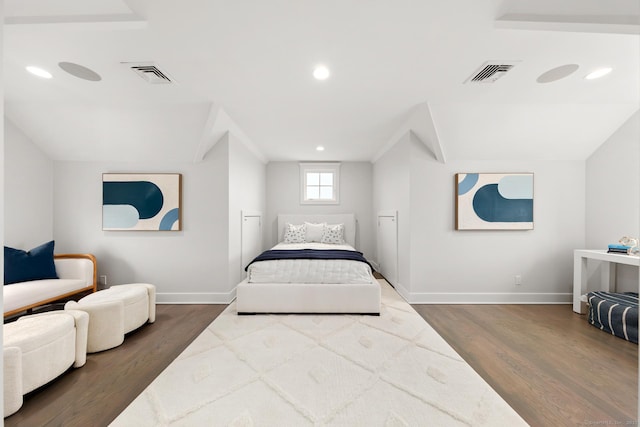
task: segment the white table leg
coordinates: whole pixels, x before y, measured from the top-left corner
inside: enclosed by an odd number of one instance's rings
[[[573,311],[582,315],[581,306],[581,296],[586,292],[587,286],[587,259],[579,255],[574,253],[574,271],[573,294]]]

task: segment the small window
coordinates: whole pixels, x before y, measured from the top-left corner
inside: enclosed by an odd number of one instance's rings
[[[339,163],[300,163],[301,185],[301,204],[339,204]]]

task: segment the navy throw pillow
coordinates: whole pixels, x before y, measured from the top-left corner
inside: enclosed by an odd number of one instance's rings
[[[34,280],[51,279],[58,279],[55,267],[53,253],[54,255],[54,240],[29,250],[25,251],[4,246],[4,285],[9,285],[15,283]]]

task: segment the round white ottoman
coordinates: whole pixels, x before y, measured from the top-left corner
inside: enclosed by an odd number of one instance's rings
[[[70,301],[65,305],[65,309],[82,310],[88,312],[90,317],[89,326],[88,346],[87,351],[91,353],[106,350],[123,344],[125,334],[134,330],[148,322],[152,324],[155,320],[155,285],[138,283],[113,286],[107,289],[96,292],[85,297],[76,302]]]
[[[4,369],[4,416],[6,417],[17,411],[22,406],[23,395],[49,382],[63,373],[71,366],[82,367],[86,361],[87,332],[89,317],[86,313],[79,311],[55,311],[35,315],[23,316],[14,322],[3,324]]]

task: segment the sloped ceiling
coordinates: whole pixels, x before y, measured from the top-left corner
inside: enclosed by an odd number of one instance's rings
[[[430,120],[428,138],[435,138],[448,159],[585,159],[640,107],[640,6],[636,0],[507,1],[489,0],[308,1],[156,0],[98,0],[88,1],[5,0],[4,52],[5,106],[6,116],[54,159],[87,161],[201,160],[225,129],[232,129],[267,160],[371,160],[386,148],[402,126],[426,116]],[[463,84],[487,60],[519,61],[513,69],[493,84]],[[131,71],[123,62],[153,62],[174,81],[169,85],[150,85]],[[103,78],[97,83],[76,78],[57,67],[60,61],[74,62],[94,70]],[[564,64],[578,64],[578,71],[563,79],[543,84],[535,82],[542,73]],[[333,73],[327,81],[313,80],[312,71],[317,63],[325,63]],[[613,66],[613,72],[600,80],[584,80],[586,74],[599,66]],[[27,64],[47,68],[54,77],[45,81],[24,71]],[[417,107],[426,105],[428,114],[414,115]],[[323,153],[315,151],[317,145],[326,146]]]

